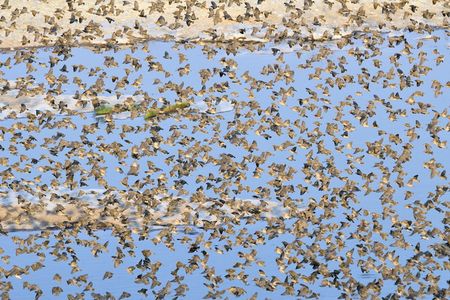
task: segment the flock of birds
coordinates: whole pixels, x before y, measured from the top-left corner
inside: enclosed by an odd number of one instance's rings
[[[323,1],[328,7],[339,6],[338,14],[365,29],[328,42],[329,32],[319,40],[294,34],[309,25],[299,21],[316,1],[284,1],[283,5],[291,18],[283,20],[284,32],[268,25],[272,12],[257,8],[268,1],[219,0],[215,1],[169,0],[167,5],[177,5],[173,23],[163,16],[165,1],[97,1],[91,10],[107,19],[106,25],[85,21],[86,17],[79,12],[84,0],[67,0],[65,14],[70,15],[70,22],[84,25],[84,30],[62,33],[57,14],[45,18],[50,26],[42,32],[30,26],[15,50],[4,51],[0,65],[0,97],[14,91],[18,104],[0,124],[0,239],[12,239],[17,247],[13,258],[0,247],[0,292],[2,299],[9,299],[16,279],[39,300],[64,295],[64,285],[80,288],[78,293],[66,295],[68,299],[121,299],[143,297],[176,299],[186,297],[190,288],[183,281],[194,272],[201,272],[208,299],[244,297],[259,300],[258,289],[293,298],[321,298],[314,284],[337,290],[336,298],[411,299],[426,297],[449,299],[450,267],[448,180],[446,169],[449,165],[447,140],[450,132],[447,92],[450,76],[431,78],[429,74],[449,66],[445,59],[449,2],[432,0],[424,11],[413,1],[383,2],[373,1],[373,9],[380,9],[387,22],[374,28],[364,26],[365,10],[350,11],[346,5],[358,5],[358,0]],[[94,53],[104,53],[103,68],[69,62],[79,42],[73,42],[80,36],[105,34],[101,27],[115,22],[116,6],[127,7],[144,19],[152,15],[157,26],[173,30],[200,22],[195,9],[206,8],[214,25],[229,22],[257,21],[267,40],[225,39],[210,29],[208,40],[173,41],[171,49],[155,55],[151,43],[142,37],[125,46],[109,37],[104,45],[91,46]],[[95,282],[80,270],[75,244],[90,248],[93,257],[111,249],[114,267],[120,267],[127,256],[142,257],[137,264],[126,268],[136,285],[118,295],[95,293]],[[177,262],[170,278],[158,278],[162,263],[152,260],[152,245],[163,244],[167,251],[187,251],[190,260]],[[57,270],[50,270],[51,294],[26,278],[30,273],[44,270],[47,257],[70,266],[73,276],[64,280]],[[6,22],[18,22],[22,14],[39,15],[39,7],[10,10],[13,1],[5,0],[0,6],[0,39],[14,31],[14,26],[5,27]],[[107,104],[105,95],[125,100],[115,104],[117,111],[131,110],[130,119],[117,121],[112,112],[93,119],[82,110],[88,106],[97,108]],[[239,249],[238,258],[224,274],[216,270],[209,259],[211,252],[219,253],[225,261],[233,249]],[[278,238],[286,239],[273,247],[277,272],[264,271],[264,256],[258,250]],[[383,34],[392,14],[401,14],[410,25],[392,34]],[[47,34],[58,37],[43,60],[39,46],[28,47],[28,41],[41,42]],[[54,110],[36,110],[20,100],[41,95]],[[96,231],[108,229],[118,245],[114,250],[96,240]],[[144,119],[146,111],[183,103],[175,112]],[[58,98],[70,86],[76,87],[71,106]],[[231,102],[234,110],[223,114],[216,112],[218,102]],[[144,33],[138,19],[121,34]],[[377,274],[366,284],[361,283],[353,272]],[[257,58],[250,65],[238,60],[245,50]],[[22,265],[19,258],[25,254],[37,255],[35,263]],[[432,25],[412,19],[415,14],[428,21],[440,17],[445,21]],[[150,240],[149,248],[136,252],[136,241]],[[201,98],[209,107],[201,112],[191,105]],[[246,12],[238,16],[225,10],[235,5]],[[250,31],[257,37],[256,27],[236,29],[238,35]],[[34,229],[26,239],[15,235],[16,231]],[[192,49],[201,49],[202,58],[186,54]],[[113,269],[104,273],[103,280],[115,278]],[[258,56],[269,56],[269,64],[259,64]],[[435,5],[444,5],[440,15],[432,12]],[[80,200],[90,193],[95,196],[89,202]],[[386,290],[388,280],[395,283],[393,290]],[[318,17],[311,26],[319,26],[324,22]],[[115,54],[128,51],[120,62]],[[11,81],[11,69],[20,68]],[[256,267],[257,276],[245,271]],[[6,203],[15,192],[15,203]],[[121,76],[111,70],[121,68]],[[224,281],[234,282],[224,289]]]

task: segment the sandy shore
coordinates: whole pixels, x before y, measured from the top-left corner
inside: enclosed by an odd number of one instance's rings
[[[113,227],[136,226],[165,226],[169,225],[203,227],[213,224],[218,225],[228,218],[244,218],[248,217],[257,218],[289,218],[302,210],[295,208],[288,208],[276,201],[267,201],[256,199],[231,199],[227,201],[216,201],[212,199],[202,199],[205,201],[192,201],[192,199],[164,197],[160,196],[145,200],[145,205],[137,195],[118,191],[107,191],[103,189],[86,189],[72,190],[65,188],[61,188],[33,193],[32,195],[29,191],[14,192],[8,191],[0,191],[0,201],[7,204],[0,206],[0,218],[3,231],[39,230],[59,228],[74,226],[87,226],[92,229],[100,229]]]
[[[433,26],[448,27],[448,22],[444,14],[449,12],[448,1],[440,0],[381,1],[377,0],[343,1],[315,1],[311,4],[307,1],[290,1],[295,4],[284,4],[288,1],[267,0],[257,5],[258,0],[236,1],[209,1],[183,0],[174,2],[147,0],[136,1],[108,0],[9,0],[0,5],[0,48],[6,49],[28,47],[52,46],[56,44],[83,45],[126,44],[144,40],[158,39],[181,40],[190,39],[215,40],[240,38],[245,39],[269,40],[289,37],[308,36],[316,38],[327,37],[338,37],[356,30],[367,28],[403,29],[421,23]]]

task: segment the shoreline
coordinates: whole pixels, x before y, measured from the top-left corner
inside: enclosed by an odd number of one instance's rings
[[[218,40],[203,38],[182,39],[180,40],[174,36],[170,39],[159,37],[152,37],[147,39],[143,39],[136,42],[119,42],[109,46],[107,42],[89,43],[57,44],[28,46],[4,47],[0,46],[0,53],[7,53],[12,51],[27,50],[53,49],[59,47],[80,48],[84,48],[96,50],[106,50],[117,49],[122,50],[128,47],[138,47],[150,42],[171,42],[175,44],[186,44],[188,43],[201,45],[204,44],[211,44],[217,46],[221,46],[222,44],[237,43],[250,43],[258,45],[269,43],[279,43],[280,41],[274,41],[271,39],[265,39],[259,38],[231,36],[222,40]],[[300,36],[301,42],[313,43],[317,43],[338,41],[342,39],[347,39],[359,34],[368,34],[373,33],[384,34],[395,33],[399,35],[408,30],[407,28],[387,30],[373,28],[369,31],[359,30],[355,30],[338,35],[329,37],[325,36]],[[444,26],[437,25],[428,27],[433,30],[426,32],[429,33],[438,30],[446,30],[450,28],[450,26]],[[281,40],[284,42],[291,40],[295,40],[299,41],[295,36],[289,36]],[[238,45],[241,47],[245,48],[245,45]]]
[[[3,199],[8,198],[21,197],[23,203],[11,203],[11,198],[9,204],[0,206],[0,231],[7,232],[60,229],[70,227],[84,227],[89,223],[89,228],[102,229],[107,229],[125,227],[140,228],[144,226],[157,227],[175,226],[205,228],[213,224],[221,223],[230,218],[244,219],[251,216],[261,218],[279,218],[290,219],[306,208],[299,208],[285,207],[280,202],[256,199],[229,199],[225,201],[219,201],[212,199],[206,199],[202,202],[192,201],[187,198],[175,198],[155,197],[150,200],[151,205],[127,200],[120,192],[93,189],[83,190],[78,190],[78,196],[76,190],[55,189],[37,200],[35,194],[29,199],[31,194],[17,193],[3,195]],[[73,199],[68,202],[46,198],[48,194],[68,196]],[[220,205],[221,214],[210,213],[211,208],[218,209]],[[117,216],[126,216],[128,220],[124,223]],[[118,197],[112,202],[108,202],[108,197]]]
[[[79,43],[65,44],[59,44],[23,46],[4,47],[0,45],[0,53],[7,53],[13,51],[30,50],[53,49],[59,47],[80,48],[84,48],[96,50],[106,50],[117,49],[122,50],[128,47],[138,47],[150,42],[170,42],[181,45],[189,43],[198,45],[205,44],[210,44],[218,46],[231,43],[240,43],[262,45],[268,43],[275,43],[284,42],[292,40],[296,40],[298,44],[300,38],[301,42],[312,43],[331,42],[351,38],[356,35],[361,34],[368,34],[372,33],[383,34],[395,33],[395,35],[401,35],[406,31],[411,32],[407,28],[393,29],[384,29],[371,28],[367,31],[361,30],[354,30],[334,36],[325,36],[321,35],[315,36],[299,36],[301,37],[290,36],[286,37],[282,40],[274,41],[274,38],[265,39],[257,37],[248,37],[232,36],[219,40],[215,40],[211,38],[201,38],[197,37],[188,39],[177,39],[176,35],[169,38],[157,37],[152,37],[144,39],[140,39],[135,42],[118,42],[110,45],[106,42]],[[434,31],[439,30],[446,30],[450,29],[450,25],[427,25],[430,30],[423,29],[421,33],[417,31],[420,35],[425,31],[429,34]],[[245,45],[238,46],[245,48]]]

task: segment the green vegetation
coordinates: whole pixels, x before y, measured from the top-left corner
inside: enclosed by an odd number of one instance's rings
[[[178,103],[160,108],[152,109],[147,110],[145,117],[146,120],[156,117],[157,115],[164,114],[170,114],[176,112],[180,109],[182,109],[186,108],[190,106],[189,102],[178,102]],[[127,111],[129,109],[121,110],[117,110],[114,106],[106,105],[101,105],[95,109],[95,114],[98,116],[110,114],[114,113],[118,113],[123,111]],[[133,105],[132,109],[138,109],[137,105]]]
[[[102,115],[111,114],[113,112],[113,108],[112,106],[102,105],[96,108],[95,109],[95,114],[98,115]]]
[[[146,120],[155,117],[160,114],[168,114],[176,112],[180,109],[183,109],[188,107],[191,105],[187,102],[180,102],[175,104],[164,107],[160,109],[150,109],[146,112],[145,117]]]

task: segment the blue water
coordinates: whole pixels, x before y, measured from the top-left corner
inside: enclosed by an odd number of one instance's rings
[[[447,147],[437,148],[427,127],[436,115],[449,108],[445,84],[448,80],[449,60],[436,66],[434,49],[448,55],[448,40],[444,31],[436,31],[439,41],[425,40],[421,49],[412,48],[411,63],[405,54],[399,54],[398,66],[393,65],[389,58],[403,50],[404,44],[393,47],[381,46],[382,52],[359,62],[347,52],[350,47],[341,50],[329,43],[330,55],[326,58],[317,58],[318,49],[303,50],[300,59],[295,52],[284,53],[284,62],[276,61],[268,44],[263,53],[239,52],[236,56],[220,50],[210,59],[203,53],[209,51],[199,46],[188,49],[168,43],[156,42],[149,44],[149,54],[138,48],[134,53],[129,49],[96,53],[88,49],[74,49],[70,58],[55,65],[52,71],[57,78],[63,65],[84,64],[88,68],[80,73],[67,72],[68,81],[61,89],[68,95],[79,90],[72,82],[74,76],[81,77],[87,88],[104,76],[105,88],[114,90],[113,75],[122,78],[130,68],[129,83],[142,76],[142,85],[139,89],[129,85],[120,92],[127,94],[146,92],[154,99],[161,97],[174,102],[178,97],[174,91],[159,92],[152,83],[156,78],[164,82],[193,87],[192,100],[226,97],[235,103],[234,111],[201,118],[190,118],[182,115],[148,123],[142,118],[114,120],[115,127],[108,132],[109,123],[88,114],[83,118],[76,116],[56,116],[50,125],[67,118],[76,128],[57,128],[25,119],[0,121],[0,127],[13,130],[4,133],[0,155],[23,167],[27,164],[8,152],[13,134],[20,132],[16,145],[18,152],[40,161],[28,172],[14,172],[16,180],[31,180],[41,174],[41,184],[50,184],[54,178],[50,172],[40,173],[37,167],[52,164],[49,159],[39,159],[44,153],[53,161],[78,160],[83,170],[91,171],[87,158],[67,156],[70,146],[53,156],[49,150],[60,142],[51,140],[46,148],[39,147],[46,139],[61,131],[66,141],[81,141],[82,126],[99,122],[97,131],[84,137],[94,145],[85,149],[103,155],[107,184],[119,190],[128,189],[120,183],[124,176],[114,170],[119,166],[127,173],[127,166],[121,166],[116,156],[100,152],[99,144],[121,143],[121,149],[129,152],[124,162],[129,166],[134,160],[130,154],[131,147],[140,145],[155,136],[155,128],[164,141],[172,134],[171,127],[175,126],[180,133],[174,144],[161,143],[155,153],[137,160],[141,166],[139,176],[129,176],[129,184],[146,175],[148,160],[161,169],[150,176],[154,181],[143,188],[155,192],[156,178],[164,174],[168,180],[165,187],[175,196],[188,197],[201,187],[210,199],[259,198],[257,187],[269,188],[268,199],[286,204],[288,199],[281,197],[269,183],[277,177],[269,169],[281,164],[293,170],[293,177],[282,182],[283,186],[293,186],[288,195],[294,206],[307,209],[311,214],[300,215],[278,222],[286,227],[273,237],[263,231],[272,227],[267,220],[242,219],[238,225],[227,224],[235,231],[228,236],[211,238],[212,230],[195,229],[193,233],[177,232],[168,245],[151,242],[162,231],[156,230],[143,240],[139,240],[139,229],[131,235],[125,248],[109,230],[88,234],[84,229],[76,236],[68,235],[61,237],[59,231],[51,231],[48,238],[39,238],[39,232],[16,232],[0,237],[1,257],[10,256],[9,262],[0,261],[0,268],[8,270],[14,266],[25,267],[39,261],[38,253],[44,253],[43,268],[18,278],[0,278],[4,292],[9,281],[13,288],[9,293],[11,299],[30,299],[35,294],[22,285],[26,281],[36,284],[43,290],[43,299],[61,299],[81,293],[87,300],[94,297],[92,290],[83,291],[91,282],[97,294],[111,293],[116,299],[125,291],[131,293],[131,299],[154,298],[167,285],[171,299],[179,286],[171,272],[175,270],[177,261],[197,268],[190,273],[182,268],[177,272],[188,289],[183,296],[189,299],[200,299],[210,292],[222,297],[235,298],[228,288],[244,287],[246,299],[256,293],[258,300],[312,296],[333,299],[343,294],[357,299],[356,287],[379,286],[381,291],[373,289],[368,294],[384,296],[400,293],[402,288],[416,290],[430,283],[429,275],[438,276],[438,288],[448,288],[449,275],[443,264],[447,258],[438,255],[430,246],[445,243],[447,226],[445,222],[447,191],[439,199],[434,198],[437,188],[448,187],[448,179],[430,174],[423,164],[432,159],[441,164],[439,174],[450,166]],[[189,163],[201,161],[206,153],[191,150],[193,158],[186,157],[186,151],[195,144],[210,147],[209,156],[219,160],[230,154],[238,164],[264,152],[270,153],[259,178],[254,177],[255,163],[249,162],[239,181],[234,174],[229,180],[218,165],[207,159],[184,175],[176,172],[177,159]],[[407,142],[412,146],[410,160],[402,163],[405,185],[400,187],[395,181],[399,174],[395,170],[396,160],[391,157],[382,158],[366,153],[369,144],[381,140],[400,156]],[[221,57],[235,60],[238,65],[235,80],[217,73],[205,85],[206,91],[218,83],[229,82],[227,91],[198,92],[202,87],[199,71],[204,68],[224,69]],[[354,80],[341,89],[328,86],[328,94],[321,89],[332,75],[323,70],[320,80],[310,78],[316,68],[338,63],[346,59],[345,70],[336,69],[337,76],[352,75]],[[417,63],[420,50],[424,53],[429,72],[419,78],[422,82],[419,87],[383,87],[383,80],[388,84],[399,84],[398,74],[409,74]],[[161,264],[156,273],[156,286],[134,282],[138,276],[148,274],[151,269],[126,271],[143,259],[143,249],[151,249],[150,264]],[[335,165],[341,177],[333,176],[326,167],[322,174],[330,178],[328,189],[321,189],[314,171],[309,179],[303,168],[314,161],[319,166]],[[31,74],[36,84],[44,84],[51,50],[37,50],[32,62],[38,69]],[[294,71],[292,83],[276,79],[276,74],[261,75],[262,68],[269,64]],[[307,278],[314,273],[314,260],[325,265],[330,273],[336,272],[337,286],[327,286],[324,275],[318,274],[316,280]],[[378,71],[395,72],[393,78],[371,82],[369,78],[360,78],[371,87],[367,92],[357,80],[364,68],[373,77]],[[383,265],[386,272],[395,266],[390,257],[404,268],[401,285],[382,276],[379,266]],[[391,176],[385,180],[391,185],[391,202],[383,203],[379,188],[384,176],[378,166],[381,162]],[[36,254],[16,254],[17,242],[35,234]],[[13,80],[27,76],[25,63],[2,69],[4,79]],[[289,121],[291,126],[279,127],[278,132],[259,128],[278,113],[283,121]],[[226,191],[220,194],[196,178],[211,173],[222,181],[209,183],[217,187],[228,183]],[[332,197],[352,182],[360,188],[346,202]],[[168,78],[161,72],[149,71],[145,59],[150,54],[171,74]],[[436,206],[424,212],[426,224],[415,223],[418,205],[430,200]],[[367,110],[371,102],[375,113],[363,127],[354,115],[356,110]],[[437,118],[437,127],[446,128],[437,134],[442,142],[449,138],[449,116]],[[109,244],[95,258],[88,247],[82,246],[84,240]],[[236,243],[240,230],[244,238],[262,236],[262,243],[256,246]],[[245,82],[241,77],[245,73],[264,84],[249,97],[252,80]],[[139,70],[122,63],[127,54],[138,58],[143,67]],[[280,282],[272,292],[257,285],[262,280],[271,281],[276,276]],[[245,262],[240,253],[247,253],[256,250],[256,259],[244,268],[236,264]],[[285,268],[278,268],[276,248],[291,248],[282,260]],[[339,107],[343,119],[354,128],[344,137],[344,125],[336,121]],[[190,254],[193,241],[201,235],[212,245],[200,244],[198,249]],[[431,87],[434,79],[443,83],[443,94],[435,96]],[[13,128],[19,123],[36,125],[39,130],[28,132]],[[265,110],[261,115],[244,104],[253,99]],[[419,101],[431,105],[427,114],[414,113]],[[34,136],[36,148],[27,151],[20,142]],[[370,174],[374,180],[366,184],[373,190],[367,194],[360,174]],[[435,262],[428,262],[425,255],[415,256],[416,244],[423,252],[430,251]],[[408,247],[402,248],[391,235],[394,231],[403,236]],[[334,137],[326,133],[327,124],[337,124],[335,136],[340,142],[336,145]],[[309,133],[317,136],[305,150],[298,145],[299,139],[310,140]],[[415,97],[416,104],[408,105],[405,100],[418,89],[425,95]],[[121,264],[113,268],[118,246],[125,254]],[[68,279],[88,274],[87,281],[73,286]],[[103,68],[106,56],[114,57],[118,67]],[[102,188],[101,183],[87,177],[86,188]],[[295,295],[284,294],[283,282],[293,284]],[[119,135],[125,125],[144,131],[126,133],[124,138]],[[348,272],[338,258],[345,262],[348,251],[353,251],[353,261],[348,263]],[[417,139],[411,141],[406,132],[417,124]],[[405,115],[390,121],[390,111],[405,110]],[[408,42],[414,47],[421,35],[407,34]],[[279,93],[292,87],[296,90],[283,101]],[[190,63],[189,75],[179,76],[178,69]],[[237,125],[252,121],[256,122],[244,133]],[[77,270],[70,269],[71,252],[76,253]],[[51,288],[60,285],[64,291],[58,296],[52,296]],[[410,188],[405,183],[416,174],[420,180]],[[259,145],[252,154],[244,149],[254,141]],[[216,274],[215,285],[205,278],[207,271]],[[231,269],[245,279],[241,280],[226,276]],[[383,246],[383,262],[372,249]],[[358,40],[353,47],[373,54]],[[405,224],[411,220],[411,229],[423,226],[423,232],[410,231]],[[331,154],[316,153],[320,142]],[[385,239],[373,229],[377,223],[386,235]],[[389,141],[389,134],[402,139],[397,145]],[[178,52],[185,54],[188,60],[178,64]],[[68,261],[54,261],[62,253],[67,253]],[[275,150],[287,140],[293,144],[282,150]],[[105,270],[115,275],[109,280],[102,280]],[[62,276],[61,284],[51,279],[56,272]],[[389,100],[390,94],[399,92],[400,100]],[[426,143],[432,147],[433,155],[424,153]],[[190,139],[187,147],[176,144],[183,139]],[[3,53],[0,60],[13,57],[15,53]],[[304,124],[305,131],[293,125],[296,121]],[[14,179],[6,179],[1,188],[6,188]],[[407,190],[414,192],[411,198],[404,200]],[[94,76],[87,76],[96,67],[101,68]],[[386,99],[390,109],[375,99]],[[374,67],[375,58],[381,62],[380,70]],[[298,259],[298,263],[286,263],[289,257]],[[65,172],[57,181],[64,186]],[[371,260],[375,267],[362,270]],[[238,182],[249,190],[237,190]],[[303,69],[296,66],[311,63],[310,67]],[[381,217],[386,210],[393,211],[385,218]],[[300,186],[308,187],[304,194],[300,193]],[[36,66],[39,62],[47,64],[43,69]],[[204,123],[202,132],[193,130]],[[301,231],[295,224],[306,224]],[[231,251],[224,247],[231,240]],[[182,245],[183,236],[191,240]],[[163,58],[166,51],[173,59]],[[207,257],[204,263],[193,261]],[[331,206],[326,210],[322,203],[327,203]],[[171,162],[165,161],[172,156],[176,158]],[[9,167],[0,166],[0,173]],[[75,182],[83,176],[77,173]],[[380,129],[387,133],[380,137]],[[304,288],[306,294],[297,294]]]

